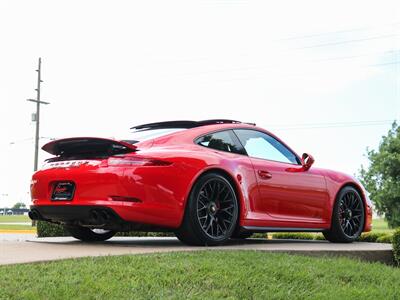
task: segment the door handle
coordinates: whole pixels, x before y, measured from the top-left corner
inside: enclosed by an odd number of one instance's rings
[[[260,178],[261,177],[263,179],[270,179],[272,178],[272,174],[267,171],[262,170],[258,170],[258,174]]]

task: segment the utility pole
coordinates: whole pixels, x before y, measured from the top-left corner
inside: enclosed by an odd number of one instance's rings
[[[40,105],[43,104],[51,104],[40,100],[41,92],[41,83],[43,82],[41,79],[41,58],[39,58],[38,65],[38,69],[35,71],[38,73],[37,82],[37,88],[35,89],[37,93],[36,99],[27,99],[27,101],[34,102],[36,103],[36,114],[33,115],[35,116],[32,120],[36,122],[35,144],[34,168],[34,171],[37,171],[38,167],[38,163],[39,143],[39,139],[40,117]]]

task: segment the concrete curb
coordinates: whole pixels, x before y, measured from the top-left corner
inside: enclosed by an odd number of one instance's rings
[[[7,241],[0,243],[0,264],[10,264],[38,262],[83,257],[105,256],[112,255],[127,255],[172,252],[180,252],[210,250],[242,250],[259,251],[275,253],[277,252],[313,256],[341,256],[359,259],[374,262],[380,262],[388,264],[392,264],[393,260],[392,253],[392,248],[390,244],[368,243],[335,244],[324,241],[275,240],[255,239],[230,241],[227,245],[215,247],[192,247],[184,245],[175,238],[129,237],[116,237],[106,242],[92,243],[83,243],[70,237],[50,238],[32,238],[21,241]]]

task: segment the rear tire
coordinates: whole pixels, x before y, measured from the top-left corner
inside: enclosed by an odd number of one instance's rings
[[[365,221],[365,210],[363,201],[357,190],[352,187],[348,186],[342,189],[338,194],[333,210],[332,218],[331,229],[323,232],[324,237],[330,242],[341,243],[350,243],[356,240],[361,234],[363,230]]]
[[[245,239],[250,238],[253,234],[253,232],[243,231],[239,230],[234,233],[233,234],[231,238],[236,239]]]
[[[104,241],[109,239],[113,237],[116,233],[115,231],[111,231],[105,230],[102,233],[100,230],[87,228],[86,227],[76,226],[66,226],[65,229],[75,238],[85,242],[93,242]]]
[[[204,246],[211,246],[224,244],[232,235],[236,227],[239,212],[236,194],[230,182],[224,177],[216,173],[208,173],[197,180],[193,187],[186,205],[184,218],[181,226],[175,233],[178,239],[184,243],[189,245]]]

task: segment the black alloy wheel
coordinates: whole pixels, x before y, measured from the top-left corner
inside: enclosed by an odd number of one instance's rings
[[[365,210],[363,200],[357,190],[349,186],[342,189],[339,193],[334,208],[332,219],[332,225],[329,231],[324,232],[324,235],[327,240],[334,242],[352,242],[360,236],[363,230],[365,221]]]
[[[208,173],[200,178],[195,184],[187,203],[185,215],[181,228],[176,233],[177,237],[185,243],[192,245],[218,245],[222,244],[230,238],[235,230],[238,218],[238,201],[234,190],[230,182],[224,177],[215,173]]]
[[[363,205],[362,201],[358,195],[358,193],[354,191],[350,191],[345,194],[342,197],[339,201],[339,219],[341,227],[344,233],[350,238],[355,236],[360,230],[363,226]]]

